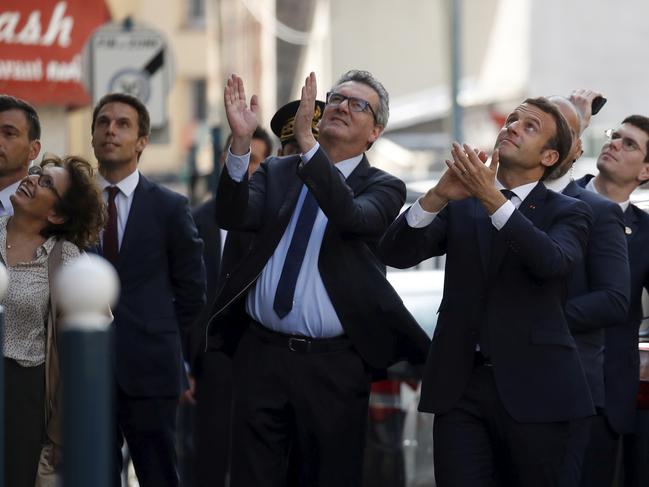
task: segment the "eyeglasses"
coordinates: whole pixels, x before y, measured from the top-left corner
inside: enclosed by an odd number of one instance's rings
[[[54,182],[51,176],[43,173],[43,167],[36,165],[30,167],[28,171],[28,175],[37,175],[38,179],[37,184],[41,187],[48,189],[55,194],[59,201],[62,201],[63,199],[55,187]]]
[[[368,101],[360,98],[354,97],[350,97],[334,92],[328,92],[326,96],[326,100],[327,104],[332,105],[339,105],[347,99],[349,109],[353,112],[361,112],[369,110],[372,115],[374,119],[375,123],[377,123],[377,119],[376,114]]]
[[[609,129],[604,132],[609,141],[620,140],[621,138],[621,149],[627,152],[638,151],[646,155],[646,152],[643,152],[636,141],[628,137],[624,137],[618,132],[613,129]]]

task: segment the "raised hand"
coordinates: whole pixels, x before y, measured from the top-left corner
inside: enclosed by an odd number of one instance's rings
[[[315,139],[312,132],[312,122],[315,109],[315,102],[317,94],[317,85],[315,73],[311,72],[305,81],[301,94],[301,99],[300,104],[296,113],[294,125],[294,134],[300,150],[303,154],[309,151],[316,143]]]
[[[259,108],[256,94],[250,98],[250,106],[248,106],[244,88],[243,81],[239,76],[232,74],[228,79],[224,91],[224,102],[226,115],[233,138],[231,147],[232,153],[240,155],[248,152],[253,134],[258,125],[258,112]]]

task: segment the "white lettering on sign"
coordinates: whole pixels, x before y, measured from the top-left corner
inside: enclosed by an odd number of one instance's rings
[[[24,26],[19,32],[15,32],[21,17],[20,12],[10,11],[0,13],[0,43],[12,44],[35,45],[39,45],[50,46],[57,42],[60,47],[68,47],[71,42],[71,33],[74,23],[74,19],[70,16],[65,15],[67,2],[63,1],[57,3],[53,11],[49,24],[45,33],[42,35],[41,11],[35,10],[30,13]]]
[[[58,61],[48,61],[45,68],[43,65],[43,61],[39,58],[27,61],[23,60],[0,60],[0,80],[28,81],[33,82],[39,82],[44,79],[54,82],[80,82],[82,78],[81,63],[81,56],[77,54],[70,62]]]

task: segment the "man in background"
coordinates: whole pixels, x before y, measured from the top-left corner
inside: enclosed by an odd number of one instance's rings
[[[214,197],[193,210],[193,216],[200,236],[204,242],[203,257],[206,268],[206,285],[207,304],[203,308],[192,328],[190,336],[190,390],[184,394],[188,402],[195,403],[194,424],[190,428],[193,433],[193,465],[192,472],[194,479],[192,485],[198,487],[226,486],[229,473],[230,447],[230,424],[232,392],[232,372],[229,351],[225,351],[221,345],[212,343],[206,352],[206,328],[210,317],[226,242],[227,232],[216,225],[216,202]],[[251,163],[249,169],[251,175],[272,152],[272,142],[266,131],[259,127],[255,130],[251,143]],[[221,159],[222,165],[231,140],[231,134],[226,140]],[[240,245],[242,237],[234,238]]]
[[[40,137],[41,129],[39,118],[35,109],[28,102],[3,93],[0,97],[0,216],[11,215],[13,211],[9,196],[14,193],[23,178],[28,175],[28,169],[32,160],[36,159],[41,149]]]
[[[623,120],[619,126],[607,132],[608,140],[602,148],[597,160],[598,175],[586,175],[577,182],[580,186],[617,203],[623,212],[630,270],[630,303],[628,315],[619,325],[606,328],[604,356],[605,406],[597,422],[591,428],[591,435],[584,463],[582,485],[610,487],[615,473],[617,458],[622,436],[634,433],[636,410],[636,401],[639,379],[638,333],[642,318],[642,291],[649,288],[649,215],[630,202],[630,194],[649,179],[649,118],[641,115],[631,115]],[[583,120],[590,120],[590,106],[587,102],[579,105]],[[627,462],[627,475],[632,475],[634,461]]]
[[[114,487],[120,486],[121,450],[123,442],[127,442],[140,487],[177,487],[179,483],[175,445],[176,413],[184,372],[182,355],[188,356],[186,336],[205,302],[205,273],[202,257],[202,244],[190,212],[187,199],[151,181],[138,171],[138,161],[148,142],[150,126],[148,111],[141,101],[129,95],[114,93],[103,97],[94,108],[92,122],[92,145],[99,164],[98,182],[108,206],[107,224],[103,232],[100,253],[116,267],[120,282],[120,294],[112,327],[115,392],[115,456]]]

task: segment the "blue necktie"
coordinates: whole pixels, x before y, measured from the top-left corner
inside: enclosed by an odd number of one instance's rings
[[[277,287],[273,307],[275,311],[280,318],[284,318],[292,309],[297,279],[300,271],[316,216],[319,208],[316,200],[312,193],[307,188],[305,198],[294,231],[291,242],[289,246],[280,278]]]

